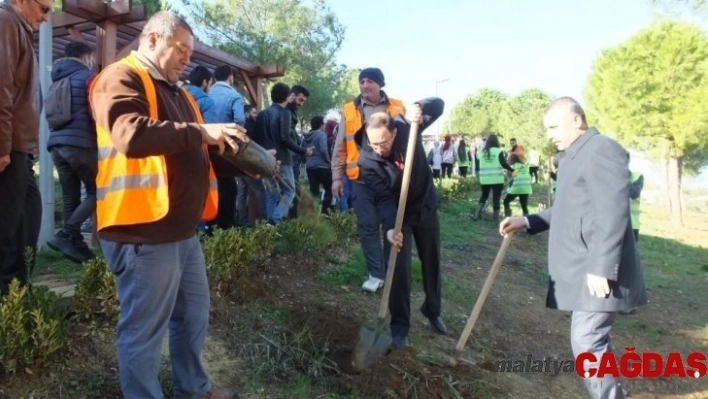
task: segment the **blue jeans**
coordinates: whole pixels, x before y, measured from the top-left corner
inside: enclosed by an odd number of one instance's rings
[[[156,244],[125,244],[101,239],[103,252],[110,268],[116,276],[121,311],[117,328],[117,345],[120,383],[123,395],[128,399],[162,399],[163,395],[158,376],[160,361],[161,343],[166,331],[169,331],[169,345],[175,398],[190,398],[204,394],[210,388],[207,374],[201,362],[201,354],[208,329],[210,305],[210,299],[205,262],[200,243],[196,236],[179,242]]]
[[[345,173],[342,178],[343,192],[338,204],[340,211],[345,212],[350,209],[350,201],[352,190],[352,182]]]
[[[275,224],[280,222],[288,215],[289,209],[295,196],[295,183],[292,165],[280,165],[280,174],[287,184],[280,184],[266,191],[267,202],[268,222]]]

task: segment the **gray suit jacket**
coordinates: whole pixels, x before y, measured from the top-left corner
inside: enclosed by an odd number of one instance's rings
[[[556,197],[553,206],[537,214],[528,216],[529,232],[533,234],[550,229],[548,256],[550,281],[546,307],[570,311],[611,311],[626,310],[646,303],[643,270],[637,253],[631,225],[629,205],[629,158],[627,152],[616,142],[591,128],[568,147],[558,167]],[[607,298],[598,298],[591,295],[586,283],[587,273],[605,277],[610,281],[611,292]]]

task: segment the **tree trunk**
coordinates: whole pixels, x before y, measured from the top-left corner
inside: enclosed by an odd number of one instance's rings
[[[682,218],[682,200],[681,189],[682,167],[682,158],[677,153],[674,143],[672,141],[668,155],[667,176],[669,188],[670,214],[672,224],[676,227],[683,227]]]

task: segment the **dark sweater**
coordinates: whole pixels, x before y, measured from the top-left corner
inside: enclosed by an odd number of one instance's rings
[[[391,155],[387,158],[383,158],[376,154],[370,147],[366,146],[360,150],[360,157],[358,163],[361,175],[360,180],[370,188],[374,193],[375,202],[381,213],[382,223],[385,230],[394,228],[398,204],[401,192],[403,172],[401,167],[406,161],[406,154],[410,129],[410,125],[402,116],[396,116],[394,120],[397,133],[393,143]],[[418,102],[423,108],[423,123],[419,128],[412,169],[404,219],[404,225],[409,226],[415,224],[422,211],[426,209],[436,209],[438,205],[437,193],[422,142],[422,133],[424,129],[432,124],[442,113],[444,109],[444,103],[441,99],[433,97]]]

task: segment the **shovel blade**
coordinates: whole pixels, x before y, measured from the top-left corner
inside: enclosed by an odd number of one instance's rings
[[[362,327],[359,333],[359,340],[354,351],[353,360],[353,365],[354,369],[360,372],[369,367],[373,362],[382,357],[387,353],[391,345],[392,340],[390,335],[383,332],[383,328],[381,327],[374,329]]]

